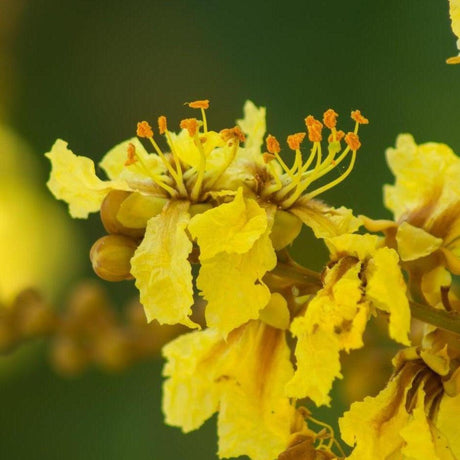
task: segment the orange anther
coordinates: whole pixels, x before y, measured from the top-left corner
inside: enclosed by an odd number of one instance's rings
[[[344,138],[345,134],[344,131],[340,130],[339,130],[335,132],[335,140],[334,138],[334,134],[332,133],[329,135],[328,140],[329,143],[336,141],[340,141]]]
[[[147,121],[137,122],[137,136],[143,138],[149,138],[153,137],[153,132],[152,128]]]
[[[237,139],[241,142],[245,142],[245,136],[244,134],[238,126],[233,127],[235,128],[228,129],[224,129],[220,131],[220,134],[223,140],[226,142],[232,139]]]
[[[323,120],[324,124],[327,128],[332,129],[336,127],[338,114],[332,109],[328,109],[323,115]]]
[[[295,133],[297,134],[289,135],[287,138],[287,142],[289,146],[292,150],[298,150],[300,147],[300,145],[304,139],[306,135],[306,133]]]
[[[265,152],[263,155],[263,160],[265,164],[267,164],[276,158],[275,155],[271,154],[272,153]]]
[[[345,141],[352,151],[356,151],[361,147],[361,143],[359,139],[358,135],[352,132],[348,132],[345,136]]]
[[[190,136],[194,137],[198,129],[198,122],[196,118],[189,118],[181,120],[180,124],[180,128],[189,130],[188,131]]]
[[[320,121],[315,119],[313,116],[310,115],[305,118],[305,122],[308,132],[308,136],[310,141],[313,142],[319,142],[322,140],[322,136],[321,132],[322,132],[323,125]]]
[[[164,134],[167,130],[167,121],[166,117],[162,115],[158,119],[159,134]]]
[[[127,166],[134,164],[137,160],[136,154],[136,150],[134,144],[130,143],[128,144],[127,153],[127,159],[124,165]]]
[[[194,101],[186,104],[191,108],[202,109],[208,109],[209,107],[209,100],[196,100],[198,101]]]
[[[369,120],[362,115],[359,109],[351,112],[351,118],[355,121],[360,124],[368,124],[369,122]]]
[[[266,139],[266,145],[268,152],[272,154],[276,154],[280,152],[281,148],[279,143],[275,137],[271,135],[267,135],[269,136]]]

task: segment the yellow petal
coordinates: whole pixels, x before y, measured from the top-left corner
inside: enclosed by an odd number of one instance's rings
[[[295,319],[291,326],[291,332],[297,339],[296,352],[296,371],[294,377],[290,380],[286,386],[286,392],[288,396],[299,399],[307,397],[313,400],[317,406],[330,404],[330,400],[329,393],[335,378],[341,378],[339,353],[340,347],[338,337],[319,327],[313,330],[307,319],[301,317]]]
[[[66,201],[69,205],[69,211],[71,216],[75,218],[87,218],[89,213],[98,211],[103,200],[109,191],[113,189],[124,190],[130,189],[124,181],[102,181],[96,176],[94,164],[91,159],[81,156],[77,156],[68,149],[65,141],[58,139],[53,146],[50,152],[44,154],[50,159],[52,166],[51,175],[47,185],[56,198]]]
[[[295,410],[284,393],[284,385],[293,372],[289,357],[290,353],[282,331],[272,328],[258,321],[252,321],[231,333],[226,341],[220,339],[216,331],[210,329],[181,336],[164,347],[164,355],[168,360],[163,372],[168,379],[164,385],[163,409],[168,424],[179,426],[185,431],[196,429],[218,409],[219,458],[246,455],[255,460],[274,459],[287,447],[295,417]]]
[[[286,299],[280,294],[275,292],[276,293],[272,293],[268,304],[260,313],[259,319],[270,326],[284,330],[288,330],[290,323],[290,314]]]
[[[398,252],[401,258],[401,260],[406,261],[414,260],[428,255],[432,253],[442,245],[443,241],[441,238],[437,238],[429,234],[429,233],[422,229],[411,225],[404,221],[398,228],[396,235],[396,240],[398,244]]]
[[[397,254],[393,249],[387,248],[381,248],[376,251],[373,257],[369,262],[366,272],[367,285],[366,290],[366,296],[372,303],[377,308],[390,314],[389,323],[389,332],[391,337],[395,340],[406,345],[410,345],[408,334],[410,327],[410,311],[409,304],[406,293],[407,289],[399,265],[399,258]]]
[[[345,234],[343,235],[326,239],[326,244],[331,254],[332,261],[345,256],[352,256],[362,261],[371,258],[383,239],[375,235],[366,234],[362,235],[354,234]]]
[[[343,206],[339,208],[329,207],[318,201],[312,200],[306,200],[301,198],[296,203],[289,211],[301,219],[304,223],[312,229],[317,238],[327,238],[354,232],[361,226],[361,220],[353,215],[352,211]]]
[[[397,137],[396,147],[387,149],[386,158],[389,166],[396,178],[395,185],[384,185],[384,205],[394,213],[395,220],[403,219],[413,211],[422,208],[429,209],[435,204],[438,210],[444,209],[455,196],[450,190],[458,188],[458,176],[450,172],[452,168],[457,169],[455,165],[460,161],[450,148],[446,145],[433,142],[417,145],[410,134],[402,134]]]
[[[267,219],[265,210],[260,207],[254,199],[244,199],[241,187],[232,202],[223,204],[204,213],[196,215],[192,218],[188,227],[192,237],[197,239],[200,250],[200,261],[209,259],[221,252],[241,254],[247,253],[254,243],[265,231],[267,227]]]
[[[441,401],[437,418],[436,425],[440,433],[447,439],[449,447],[455,459],[460,458],[460,438],[458,430],[458,416],[460,412],[460,395],[452,397],[444,395]]]
[[[273,223],[273,213],[269,218],[268,227],[264,234],[255,242],[250,250],[243,254],[231,254],[224,252],[219,253],[210,259],[206,259],[202,261],[199,275],[197,279],[197,286],[208,303],[205,311],[207,326],[217,328],[225,337],[231,330],[252,319],[256,319],[259,315],[260,310],[268,304],[271,295],[267,286],[261,281],[266,272],[276,267],[276,255],[269,236],[270,229]]]
[[[183,334],[163,347],[162,352],[167,361],[163,370],[163,375],[170,378],[166,380],[163,386],[163,411],[165,415],[165,422],[170,425],[181,427],[184,432],[188,432],[198,428],[217,411],[220,395],[220,387],[215,380],[215,368],[218,361],[218,354],[222,353],[224,345],[220,336],[217,332],[211,329]]]
[[[245,148],[254,148],[259,149],[262,145],[264,135],[266,131],[266,111],[265,107],[257,108],[252,101],[247,100],[243,108],[244,114],[244,118],[236,121],[246,135]]]
[[[441,460],[441,457],[437,454],[435,446],[433,442],[432,435],[425,412],[424,405],[424,398],[425,394],[422,388],[418,392],[417,401],[416,405],[412,412],[409,422],[401,429],[400,433],[405,442],[401,452],[406,460],[423,460],[428,459],[437,460]]]
[[[193,301],[193,292],[191,268],[188,257],[192,249],[192,244],[187,235],[186,228],[190,217],[187,211],[189,206],[189,202],[173,201],[168,204],[159,215],[152,218],[148,222],[144,238],[131,260],[131,272],[136,279],[136,286],[140,292],[140,298],[149,321],[156,319],[162,324],[175,324],[180,323],[190,327],[197,327],[189,318]]]
[[[354,402],[348,411],[338,420],[342,438],[350,446],[356,446],[348,460],[364,460],[402,458],[398,453],[404,444],[404,441],[400,434],[401,429],[406,425],[410,417],[405,408],[404,401],[410,386],[407,382],[402,382],[400,378],[395,378],[388,383],[387,387],[375,397],[367,397],[361,402]]]
[[[367,303],[362,301],[361,281],[359,277],[361,269],[361,264],[357,263],[346,270],[337,263],[326,277],[325,286],[308,305],[305,316],[294,319],[291,328],[291,333],[298,339],[295,351],[297,365],[297,369],[293,378],[288,384],[286,390],[288,395],[297,398],[309,397],[318,405],[329,404],[330,400],[329,393],[335,378],[341,378],[339,354],[340,350],[348,350],[363,346],[362,335],[367,322],[368,310]]]
[[[449,0],[449,3],[450,9],[449,9],[452,27],[452,30],[457,37],[458,38],[460,38],[460,1],[458,0]]]

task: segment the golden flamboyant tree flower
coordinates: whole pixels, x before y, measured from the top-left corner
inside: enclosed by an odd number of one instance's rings
[[[207,302],[205,317],[207,325],[215,328],[224,336],[249,320],[257,318],[270,299],[270,291],[261,278],[276,265],[276,251],[291,243],[300,231],[302,221],[313,229],[317,237],[334,236],[356,230],[361,223],[345,208],[333,209],[315,200],[316,196],[343,181],[352,170],[359,146],[356,140],[358,127],[365,119],[355,119],[355,128],[343,152],[334,125],[331,129],[332,140],[328,145],[328,154],[323,158],[320,141],[315,139],[309,158],[303,162],[300,145],[305,135],[295,135],[290,144],[295,152],[295,163],[290,169],[275,150],[273,154],[275,161],[265,162],[261,149],[265,128],[265,111],[248,102],[245,107],[245,118],[239,122],[240,127],[217,132],[208,130],[205,112],[209,102],[198,101],[189,106],[201,109],[203,120],[189,118],[181,121],[182,130],[178,135],[168,131],[166,117],[159,117],[159,128],[166,138],[170,153],[163,153],[155,140],[152,127],[145,121],[138,123],[137,134],[151,143],[156,153],[148,153],[138,139],[131,139],[112,149],[100,163],[110,180],[104,182],[95,175],[93,162],[89,158],[75,156],[64,141],[58,140],[48,154],[53,166],[48,186],[57,197],[68,202],[72,217],[86,217],[88,213],[100,210],[103,222],[108,232],[122,236],[110,236],[93,247],[91,256],[96,272],[106,279],[115,281],[134,277],[148,318],[167,324],[181,323],[189,327],[198,327],[191,319],[193,299],[192,276],[190,262],[194,242],[199,249],[200,270],[196,285]],[[337,167],[350,154],[350,165],[339,177],[324,185],[309,191],[313,183]],[[322,124],[308,117],[307,130],[320,132]]]

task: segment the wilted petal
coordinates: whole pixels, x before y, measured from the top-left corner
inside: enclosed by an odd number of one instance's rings
[[[50,159],[52,166],[51,175],[47,185],[56,198],[66,201],[69,205],[69,211],[71,216],[75,218],[87,218],[89,213],[99,211],[102,202],[109,191],[113,189],[122,190],[128,190],[130,189],[124,181],[103,181],[96,177],[94,163],[90,158],[75,155],[72,151],[68,149],[65,141],[58,139],[53,146],[50,152],[44,154]]]

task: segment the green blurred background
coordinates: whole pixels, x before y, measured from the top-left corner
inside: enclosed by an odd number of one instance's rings
[[[358,107],[372,122],[361,129],[363,144],[357,165],[349,180],[323,197],[334,206],[343,204],[372,217],[390,217],[381,204],[381,184],[393,180],[384,160],[384,148],[393,145],[398,132],[411,132],[419,142],[442,141],[460,151],[460,131],[456,123],[460,116],[459,67],[445,65],[445,59],[455,53],[455,38],[450,29],[447,0],[345,0],[299,1],[147,0],[1,0],[0,5],[0,117],[31,145],[36,154],[38,183],[45,184],[50,166],[43,156],[57,137],[67,140],[75,153],[99,159],[111,146],[134,135],[136,122],[145,119],[153,122],[159,114],[166,114],[171,128],[191,112],[182,105],[185,101],[210,98],[209,123],[214,130],[232,126],[247,98],[267,107],[269,131],[280,138],[304,129],[303,118],[310,113],[318,117],[329,107],[335,108],[345,129],[352,127],[347,114]],[[41,347],[24,361],[0,377],[0,459],[28,459],[216,459],[215,419],[207,423],[201,431],[184,436],[180,431],[163,425],[160,406],[161,390],[161,360],[139,364],[126,373],[114,376],[95,370],[71,380],[57,377],[48,366],[45,347]],[[296,246],[296,255],[303,263],[319,268],[325,253],[306,231]],[[104,233],[96,215],[85,221],[72,222],[84,240],[78,246],[84,258],[94,240]],[[135,292],[130,282],[107,286],[119,306]],[[89,260],[73,279],[92,275]],[[343,403],[337,403],[336,412],[343,410]],[[47,194],[44,184],[37,193]]]

